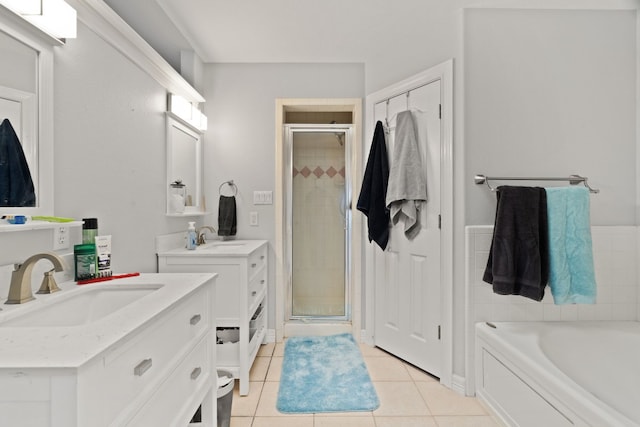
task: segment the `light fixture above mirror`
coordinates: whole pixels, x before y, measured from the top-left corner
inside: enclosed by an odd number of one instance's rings
[[[0,4],[8,8],[43,31],[59,39],[76,38],[77,32],[77,17],[76,10],[63,0],[0,0]]]
[[[167,110],[197,129],[203,131],[207,129],[207,117],[200,111],[198,103],[193,103],[178,95],[173,94],[169,94],[168,99],[168,105]]]

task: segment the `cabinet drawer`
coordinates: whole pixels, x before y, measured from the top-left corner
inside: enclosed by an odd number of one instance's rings
[[[210,361],[212,345],[211,335],[208,335],[193,349],[156,393],[152,396],[148,404],[141,409],[127,425],[133,427],[156,426],[185,426],[201,402],[196,400],[202,393],[198,391],[209,389],[213,384],[213,380]]]
[[[267,268],[262,268],[251,280],[247,289],[248,307],[251,308],[254,304],[258,298],[260,298],[266,288],[267,284]]]
[[[267,250],[266,246],[261,247],[263,248],[258,249],[252,253],[249,257],[248,262],[248,276],[250,280],[267,264]]]
[[[256,311],[249,323],[249,340],[251,340],[256,332],[262,328],[266,327],[265,318],[265,314],[266,310],[265,310],[263,305],[261,304]]]
[[[206,334],[210,323],[208,306],[210,299],[208,288],[204,288],[192,295],[173,310],[164,314],[164,318],[134,337],[127,343],[106,356],[104,362],[104,377],[108,384],[103,392],[105,399],[105,409],[109,420],[113,418],[144,392],[157,385],[158,381],[165,377],[177,358],[189,347],[191,342]]]

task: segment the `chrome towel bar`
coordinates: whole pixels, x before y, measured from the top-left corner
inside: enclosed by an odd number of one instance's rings
[[[474,180],[475,184],[486,184],[491,191],[495,191],[497,189],[490,185],[489,181],[525,180],[530,181],[567,181],[572,185],[577,185],[582,183],[584,186],[588,188],[591,193],[599,193],[599,189],[592,188],[588,183],[588,178],[577,175],[571,175],[568,177],[491,177],[480,174],[476,174]]]

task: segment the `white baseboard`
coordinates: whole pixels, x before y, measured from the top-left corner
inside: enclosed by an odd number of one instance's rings
[[[331,335],[345,333],[352,333],[352,327],[351,323],[343,322],[345,323],[302,323],[304,322],[296,323],[285,323],[284,333],[285,337],[312,335]]]
[[[374,343],[373,338],[368,332],[366,329],[362,329],[364,330],[361,330],[360,338],[360,342],[374,347]]]
[[[466,394],[466,378],[459,375],[452,374],[452,382],[451,386],[452,390],[462,395]]]
[[[265,336],[263,340],[263,343],[275,343],[276,341],[276,334],[275,329],[267,329]]]

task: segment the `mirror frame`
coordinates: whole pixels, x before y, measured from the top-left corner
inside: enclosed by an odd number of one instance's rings
[[[165,188],[166,190],[166,215],[178,217],[193,216],[199,216],[207,214],[204,203],[203,180],[203,132],[181,119],[176,115],[170,112],[166,112],[166,136],[167,168]],[[176,213],[171,211],[170,204],[170,185],[177,178],[173,172],[173,148],[174,142],[173,133],[174,129],[193,137],[196,151],[195,168],[196,183],[194,191],[193,206],[186,206],[184,213]]]
[[[35,116],[27,119],[36,123],[35,134],[33,145],[24,147],[25,152],[35,153],[37,169],[33,174],[36,178],[34,184],[36,191],[36,207],[0,207],[0,211],[4,214],[47,215],[54,215],[54,102],[54,54],[53,47],[63,45],[64,43],[39,29],[14,12],[0,5],[0,31],[17,40],[36,51],[37,55],[37,93],[35,93]]]

